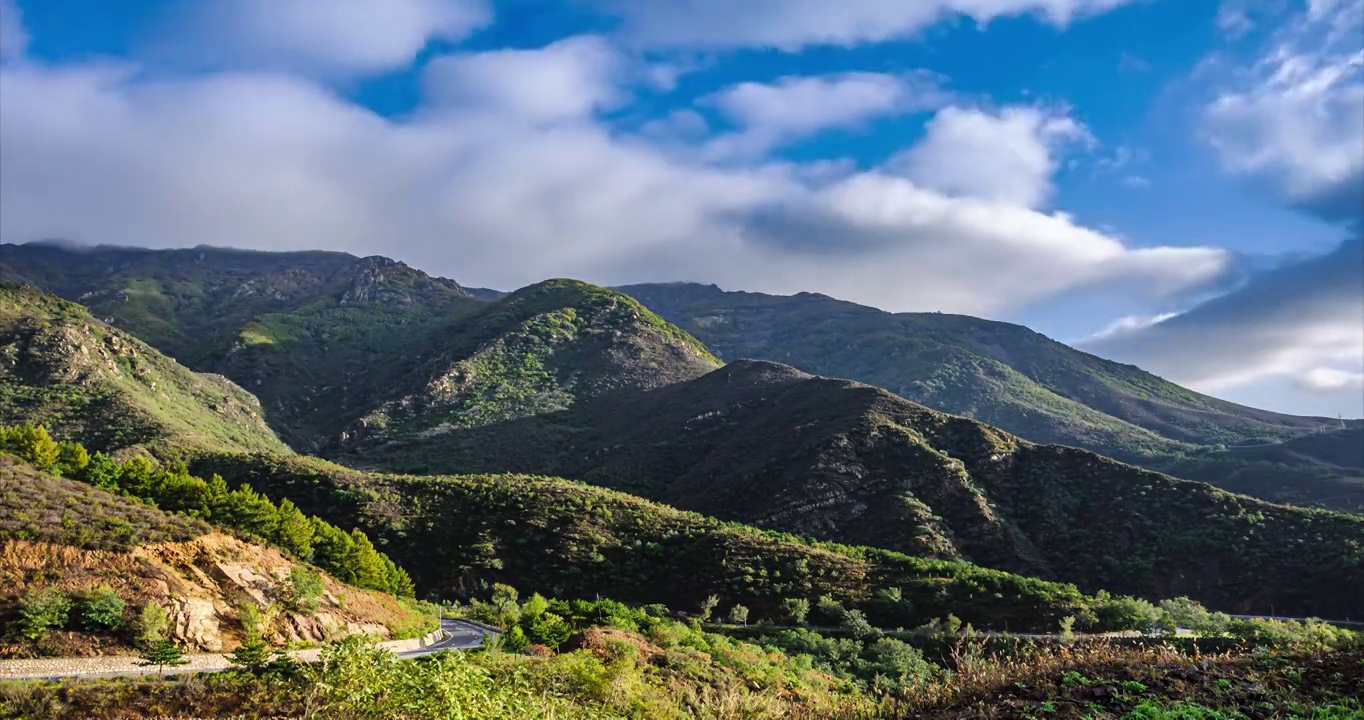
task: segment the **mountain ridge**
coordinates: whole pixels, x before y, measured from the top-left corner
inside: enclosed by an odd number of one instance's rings
[[[1267,444],[1291,440],[1338,423],[1335,419],[1292,416],[1241,406],[1187,390],[1136,368],[1078,351],[1019,325],[939,313],[892,313],[810,293],[787,296],[734,292],[690,282],[619,287],[709,345],[721,359],[755,358],[787,363],[819,375],[849,378],[888,389],[905,398],[945,412],[975,418],[1036,442],[1075,446],[1154,469],[1209,482],[1237,475],[1236,490],[1273,500],[1322,505],[1339,510],[1364,511],[1364,473],[1315,458],[1288,457],[1289,464],[1247,460],[1233,451],[1233,446]]]

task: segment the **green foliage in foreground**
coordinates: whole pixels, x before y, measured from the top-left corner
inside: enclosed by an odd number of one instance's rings
[[[313,563],[344,583],[410,598],[415,594],[410,577],[387,556],[377,551],[366,535],[357,529],[347,533],[317,517],[307,518],[289,500],[277,505],[245,484],[233,491],[220,476],[214,476],[207,480],[190,475],[183,463],[169,469],[138,455],[120,464],[103,453],[95,453],[83,467],[75,469],[57,467],[55,446],[42,426],[24,425],[0,428],[0,451],[9,452],[30,463],[53,470],[66,470],[70,477],[153,505],[165,511],[186,515],[275,544],[304,561]],[[303,608],[316,599],[313,591],[313,600],[300,596],[299,601]]]
[[[688,719],[805,720],[973,717],[987,720],[1060,717],[1059,708],[1074,709],[1095,720],[1237,720],[1253,717],[1341,720],[1359,718],[1364,667],[1359,647],[1333,652],[1244,652],[1197,656],[1162,648],[1041,648],[1010,656],[982,654],[977,646],[962,645],[946,668],[926,663],[911,650],[879,641],[861,652],[887,669],[918,679],[893,688],[881,676],[870,682],[848,682],[812,666],[812,658],[714,635],[663,619],[643,624],[604,607],[609,625],[586,625],[560,654],[537,649],[532,656],[502,652],[446,653],[408,663],[355,638],[326,647],[319,663],[257,674],[239,672],[181,680],[133,680],[0,684],[0,715],[30,718],[82,717],[91,720],[127,720],[150,716],[325,718],[329,720],[499,720],[517,718],[668,720]]]

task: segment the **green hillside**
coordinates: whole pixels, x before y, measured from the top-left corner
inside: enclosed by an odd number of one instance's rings
[[[0,280],[0,425],[29,421],[56,427],[98,449],[117,449],[141,444],[162,449],[234,449],[246,451],[289,452],[263,419],[257,399],[222,376],[191,372],[137,339],[92,317],[85,308],[32,289]]]
[[[312,451],[358,468],[409,473],[497,475],[506,472],[571,478],[729,521],[948,562],[965,561],[1023,575],[1153,599],[1184,594],[1226,611],[1361,617],[1363,524],[1356,518],[1271,505],[1117,463],[1078,449],[1035,445],[977,422],[944,415],[868,385],[818,378],[772,363],[738,362],[722,368],[702,344],[623,294],[570,280],[552,280],[491,301],[460,300],[447,316],[410,326],[402,341],[376,347],[367,328],[345,336],[344,347],[363,348],[381,360],[339,383],[313,341],[265,343],[259,357],[287,357],[293,369],[279,374],[278,388],[297,380],[299,394],[340,387],[294,406],[277,393],[268,418],[308,430]],[[99,444],[106,425],[47,414],[59,431]],[[209,453],[280,450],[236,442],[165,442]],[[410,508],[395,498],[384,518],[400,527],[434,509],[427,502]],[[440,553],[428,542],[416,550],[402,534],[378,533],[394,552]],[[175,428],[153,428],[141,444],[178,432]],[[376,483],[355,481],[356,492],[368,497]],[[15,393],[32,393],[25,380],[15,378]],[[611,593],[630,599],[628,583]]]
[[[1190,391],[1136,368],[1081,352],[1018,325],[938,313],[890,313],[808,292],[789,297],[720,290],[714,286],[678,283],[628,286],[620,289],[700,339],[722,359],[760,359],[786,363],[813,374],[851,379],[887,389],[903,397],[941,411],[976,419],[1036,442],[1074,446],[1157,469],[1171,470],[1184,455],[1215,452],[1216,446],[1261,445],[1295,438],[1336,422],[1332,419],[1290,416],[1245,407]],[[1357,470],[1297,459],[1278,465],[1272,478],[1237,484],[1234,489],[1274,501],[1313,503],[1344,510],[1364,510],[1364,485]],[[1192,478],[1219,484],[1241,465],[1233,459],[1214,467],[1204,458],[1205,471]]]
[[[94,314],[137,336],[191,368],[223,374],[258,396],[271,426],[296,449],[317,451],[341,435],[387,436],[426,431],[447,423],[476,424],[570,406],[574,399],[697,377],[718,364],[705,347],[624,295],[574,281],[551,280],[487,302],[473,296],[494,297],[487,290],[471,293],[452,281],[432,277],[386,258],[358,258],[337,252],[269,253],[208,248],[162,251],[121,248],[74,249],[53,245],[0,245],[0,276],[23,280],[63,297],[88,304]]]
[[[281,641],[318,642],[348,626],[410,636],[429,632],[435,624],[431,614],[413,601],[370,589],[332,568],[323,538],[303,548],[230,521],[249,515],[259,517],[259,503],[253,508],[231,502],[247,496],[237,492],[213,514],[213,527],[199,513],[161,509],[135,494],[139,487],[128,481],[120,488],[105,474],[99,474],[104,487],[47,472],[0,451],[0,625],[9,631],[0,649],[0,658],[111,654],[136,648],[146,607],[159,608],[161,617],[176,620],[160,630],[181,646],[214,651],[237,643],[240,612],[246,604],[258,605],[267,615],[264,630]],[[299,598],[294,582],[301,572],[315,579],[316,589],[311,598]],[[35,598],[68,608],[34,621]],[[90,597],[103,597],[100,623],[90,623]],[[81,470],[63,468],[69,475],[84,476]],[[170,492],[159,498],[169,507]]]
[[[827,596],[864,609],[873,621],[910,626],[952,613],[982,628],[1049,628],[1061,617],[1096,605],[1072,586],[1042,581],[962,563],[916,558],[880,549],[815,544],[790,536],[719,521],[621,493],[553,478],[515,475],[409,476],[359,472],[310,458],[224,455],[201,458],[191,466],[196,473],[218,473],[233,483],[244,482],[265,493],[291,498],[302,508],[343,525],[355,524],[365,529],[410,572],[418,586],[458,597],[473,592],[480,580],[501,582],[559,597],[608,597],[632,603],[662,603],[678,609],[697,608],[708,595],[717,594],[725,603],[744,602],[757,617],[780,617],[784,599]],[[892,607],[875,603],[876,590],[900,588],[905,603]]]
[[[1286,612],[1359,618],[1364,610],[1364,518],[1275,505],[1132,467],[1077,449],[1034,445],[979,423],[938,413],[871,386],[813,377],[777,364],[745,361],[731,364],[699,379],[645,392],[602,398],[569,410],[386,443],[353,445],[343,457],[350,464],[422,472],[489,472],[495,469],[571,477],[725,519],[852,544],[877,546],[920,556],[965,560],[1018,573],[1074,583],[1087,591],[1105,590],[1154,597],[1186,595],[1228,612]]]
[[[409,362],[399,362],[382,387],[377,387],[371,406],[341,437],[342,445],[361,441],[369,444],[420,437],[438,437],[447,432],[563,410],[587,399],[654,388],[700,376],[720,365],[704,346],[622,294],[571,280],[551,280],[522,289],[450,324]]]
[[[462,313],[483,305],[452,281],[432,277],[384,257],[361,258],[333,252],[268,253],[202,247],[186,250],[150,250],[103,247],[77,250],[52,244],[0,245],[0,276],[31,283],[46,291],[87,305],[97,317],[138,337],[196,371],[221,373],[257,395],[274,430],[299,450],[315,446],[336,430],[335,417],[364,403],[379,370],[392,366],[408,346]]]

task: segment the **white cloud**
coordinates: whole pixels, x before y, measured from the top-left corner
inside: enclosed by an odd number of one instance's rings
[[[429,97],[436,105],[455,105],[461,110],[472,108],[532,121],[553,121],[586,117],[597,111],[614,107],[628,98],[621,88],[621,80],[627,69],[625,59],[599,37],[579,35],[535,50],[503,50],[447,56],[433,60],[425,70],[424,86]]]
[[[896,75],[873,73],[847,73],[838,75],[785,77],[772,84],[746,82],[733,86],[702,100],[715,106],[743,130],[716,139],[708,150],[714,157],[735,156],[758,157],[773,147],[832,128],[855,127],[874,118],[933,109],[946,103],[949,95],[939,87],[937,78],[927,73]]]
[[[1139,175],[1127,175],[1122,178],[1121,183],[1126,187],[1134,189],[1144,189],[1150,187],[1151,183],[1147,178]]]
[[[1334,219],[1360,218],[1364,194],[1364,51],[1359,42],[1364,33],[1364,6],[1356,2],[1314,0],[1303,14],[1287,21],[1258,60],[1249,67],[1236,69],[1203,113],[1203,131],[1227,170],[1265,182],[1291,203]]]
[[[1178,313],[1163,313],[1154,315],[1139,315],[1127,316],[1120,318],[1081,342],[1085,343],[1092,342],[1136,332],[1174,317]]]
[[[1061,26],[1077,18],[1114,9],[1134,0],[838,0],[745,0],[738,2],[727,0],[591,0],[595,4],[622,17],[626,35],[639,43],[658,46],[736,47],[763,46],[792,50],[811,45],[833,45],[846,46],[908,37],[941,20],[962,16],[984,23],[999,17],[1035,14]]]
[[[1065,145],[1090,140],[1083,126],[1066,115],[1030,107],[1007,108],[997,113],[949,106],[940,111],[928,125],[926,137],[917,145],[890,162],[892,166],[919,185],[946,193],[1012,203],[1026,207],[1041,207],[1052,194],[1052,177],[1058,167],[1057,154]]]
[[[1006,307],[1017,307],[1070,290],[1122,284],[1159,297],[1205,282],[1225,269],[1226,257],[1219,251],[1202,248],[1129,249],[1116,239],[1078,225],[1063,213],[1045,214],[1008,202],[945,195],[880,171],[854,175],[829,186],[789,195],[778,206],[760,207],[743,224],[747,237],[770,253],[762,280],[779,292],[811,290],[893,309],[928,308],[992,315]],[[852,265],[856,272],[832,273],[832,269]],[[911,302],[885,302],[898,296]]]
[[[26,53],[29,40],[28,34],[24,26],[21,12],[14,0],[0,0],[0,60],[4,60],[22,57]]]
[[[406,66],[432,40],[458,41],[492,20],[491,11],[484,0],[207,0],[186,9],[188,31],[177,22],[170,43],[178,54],[212,63],[251,68],[271,67],[324,72],[369,74]]]
[[[454,56],[435,61],[427,78],[428,101],[406,118],[383,118],[305,78],[255,72],[197,75],[179,79],[152,78],[134,68],[26,65],[0,68],[0,158],[0,241],[19,242],[45,238],[158,247],[210,244],[278,250],[320,248],[389,255],[474,285],[511,288],[553,276],[573,276],[605,284],[686,279],[772,292],[818,291],[896,310],[922,309],[1001,314],[1047,296],[1103,285],[1159,296],[1202,284],[1225,268],[1225,253],[1207,248],[1130,248],[1117,238],[1079,225],[1065,214],[1037,212],[1009,199],[947,194],[884,171],[860,172],[845,163],[717,165],[648,136],[626,133],[598,118],[596,111],[627,98],[631,72],[595,39],[577,38],[537,51]]]
[[[1207,302],[1180,315],[1091,338],[1081,346],[1095,353],[1134,364],[1199,390],[1213,392],[1276,376],[1298,377],[1307,383],[1317,368],[1347,366],[1353,373],[1364,369],[1364,241],[1355,238],[1331,253],[1262,273],[1237,290]]]
[[[1318,367],[1310,370],[1303,374],[1298,380],[1299,387],[1310,392],[1319,393],[1338,393],[1346,391],[1352,391],[1357,392],[1364,391],[1364,372],[1355,372],[1327,367]]]

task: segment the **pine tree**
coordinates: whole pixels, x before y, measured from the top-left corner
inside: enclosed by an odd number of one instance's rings
[[[278,510],[278,523],[275,540],[281,546],[298,558],[304,560],[310,559],[313,553],[314,530],[313,525],[303,513],[287,498],[280,502]]]
[[[57,468],[60,474],[67,477],[78,478],[90,462],[90,455],[82,445],[71,442],[62,442],[58,444],[59,450]]]
[[[82,480],[96,487],[115,492],[119,490],[119,481],[122,475],[122,466],[105,453],[97,451],[91,458],[81,474]]]
[[[388,590],[388,577],[382,557],[365,534],[358,529],[353,529],[350,535],[353,545],[352,553],[348,563],[353,570],[356,578],[356,584],[362,587],[384,591]]]
[[[226,517],[220,520],[233,527],[246,531],[262,538],[271,538],[275,536],[279,522],[279,511],[268,498],[256,492],[249,485],[243,484],[238,489],[229,494],[226,505]]]
[[[173,667],[188,664],[189,661],[184,658],[182,652],[178,646],[170,640],[162,639],[154,643],[140,655],[140,660],[134,663],[140,666],[158,666],[158,677],[162,676],[166,667]]]
[[[26,423],[6,433],[5,449],[37,467],[46,470],[56,466],[60,457],[60,447],[51,437],[43,426]]]
[[[714,611],[718,606],[720,601],[719,597],[715,595],[709,595],[703,602],[701,606],[700,620],[704,622],[710,619]]]
[[[264,639],[261,629],[262,616],[259,610],[254,604],[247,602],[242,605],[239,612],[243,628],[243,638],[240,646],[227,656],[233,666],[255,675],[263,674],[269,666],[272,653]]]

